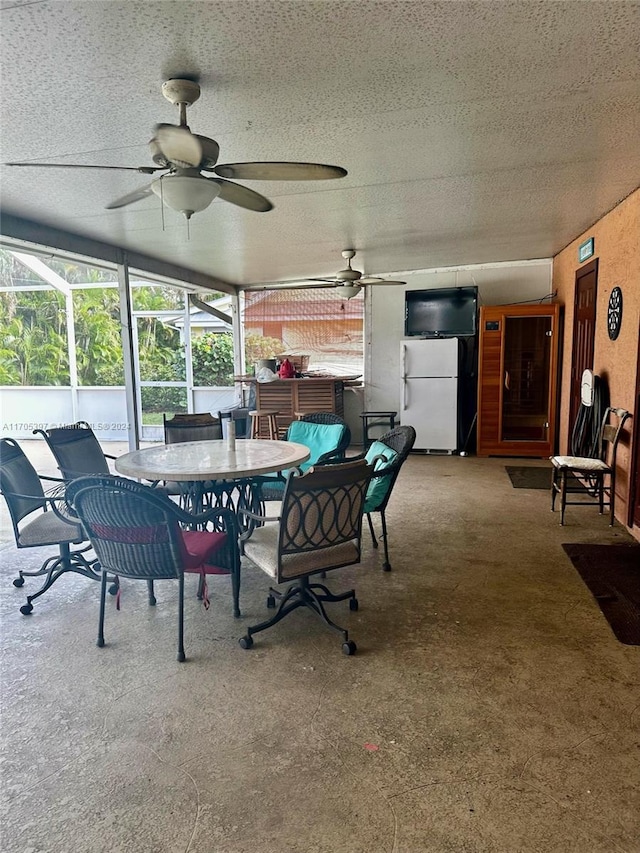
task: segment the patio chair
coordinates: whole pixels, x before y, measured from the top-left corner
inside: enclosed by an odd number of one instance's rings
[[[164,440],[165,444],[206,440],[216,440],[222,438],[222,433],[220,420],[209,413],[194,413],[188,414],[178,413],[168,420],[163,413]]]
[[[53,455],[64,480],[69,482],[79,476],[91,474],[110,474],[109,460],[115,460],[116,457],[104,453],[93,431],[87,422],[80,421],[73,424],[47,430],[35,429],[32,433],[42,435]]]
[[[87,560],[84,555],[92,546],[71,550],[71,545],[80,545],[88,540],[81,525],[68,511],[61,482],[53,478],[40,477],[16,441],[10,438],[0,439],[0,489],[5,499],[11,518],[16,547],[20,549],[56,545],[59,554],[47,558],[37,571],[20,570],[13,582],[15,587],[23,587],[25,577],[46,576],[42,587],[35,593],[27,596],[27,602],[19,608],[23,615],[29,615],[33,610],[33,601],[44,593],[65,573],[74,572],[93,580],[99,580],[100,576],[93,566],[95,561]],[[45,494],[42,482],[47,480],[57,484],[55,494]]]
[[[363,511],[366,515],[374,548],[378,548],[378,541],[375,534],[372,518],[372,513],[378,513],[381,519],[382,533],[381,538],[384,544],[384,556],[383,571],[391,571],[388,549],[388,536],[386,518],[386,508],[402,465],[413,448],[416,438],[416,430],[410,425],[394,428],[370,444],[366,454],[355,458],[364,458],[374,469],[368,488]]]
[[[102,576],[97,646],[105,646],[104,630],[107,572],[147,582],[150,604],[155,606],[154,579],[177,579],[179,587],[178,628],[178,661],[184,661],[184,573],[200,574],[200,586],[205,607],[209,605],[206,578],[207,574],[231,574],[235,615],[239,617],[240,562],[238,548],[237,522],[233,512],[223,508],[212,508],[197,516],[192,516],[181,509],[165,495],[153,488],[124,478],[108,476],[78,478],[68,488],[68,498],[83,525],[98,557]],[[214,530],[195,529],[213,524]]]
[[[567,505],[580,506],[598,504],[600,513],[603,514],[605,504],[608,504],[610,512],[610,526],[614,526],[615,514],[615,486],[617,450],[625,422],[631,417],[629,411],[619,408],[608,407],[605,411],[598,434],[594,457],[566,456],[553,456],[550,460],[552,464],[551,503],[551,510],[555,512],[555,501],[559,493],[561,501],[561,512],[560,525],[564,525],[565,509]],[[567,500],[569,494],[580,494],[580,500]]]
[[[311,453],[310,458],[299,466],[302,473],[315,466],[343,460],[351,439],[349,427],[341,417],[332,413],[308,413],[289,425],[285,439],[308,447]],[[266,501],[282,500],[288,471],[286,470],[277,474],[265,476],[257,480],[261,490],[261,500]]]
[[[325,603],[349,600],[350,610],[359,609],[354,589],[335,595],[323,584],[310,582],[311,575],[360,562],[363,504],[372,469],[362,460],[320,466],[301,474],[294,469],[288,477],[278,519],[260,518],[263,523],[243,545],[244,555],[278,583],[294,581],[284,593],[270,587],[267,602],[269,608],[275,607],[277,598],[280,603],[272,618],[249,628],[239,642],[242,648],[249,649],[253,644],[253,635],[275,625],[295,609],[302,607],[310,609],[328,626],[342,635],[342,651],[349,656],[356,651],[356,644],[349,639],[347,630],[335,624],[328,616],[325,609]],[[250,517],[259,518],[252,513],[246,512]]]

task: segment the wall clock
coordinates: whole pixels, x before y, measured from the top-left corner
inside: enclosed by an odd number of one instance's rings
[[[617,340],[620,331],[622,319],[622,292],[620,287],[616,286],[612,290],[609,298],[607,318],[608,330],[608,335],[611,340]]]

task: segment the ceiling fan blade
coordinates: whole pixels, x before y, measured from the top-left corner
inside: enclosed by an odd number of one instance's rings
[[[246,163],[223,164],[217,165],[213,171],[220,177],[241,180],[319,180],[339,178],[346,176],[348,172],[341,167],[321,164],[300,162],[244,162]]]
[[[164,157],[171,163],[180,168],[198,168],[202,159],[202,146],[199,140],[186,127],[167,124],[157,124],[155,130],[155,135],[154,139]]]
[[[220,178],[204,178],[214,182],[220,186],[220,192],[218,198],[244,208],[258,212],[266,212],[273,209],[273,205],[267,198],[252,190],[239,184],[233,183]]]
[[[27,167],[50,168],[85,169],[114,170],[127,170],[134,171],[145,174],[152,174],[157,171],[161,171],[162,167],[132,167],[116,166],[96,165],[74,164],[52,163],[18,162],[11,162],[3,165],[10,166]]]
[[[363,276],[358,282],[359,284],[370,285],[384,284],[387,285],[406,285],[406,281],[393,280],[389,280],[378,277],[372,276]]]
[[[152,194],[152,188],[151,183],[145,186],[137,189],[107,205],[105,209],[117,209],[138,201]]]

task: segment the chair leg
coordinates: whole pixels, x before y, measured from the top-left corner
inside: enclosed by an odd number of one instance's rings
[[[178,653],[177,660],[183,663],[186,659],[184,647],[184,577],[183,573],[180,573],[179,578],[179,602],[178,625]]]
[[[597,486],[599,502],[599,513],[602,515],[604,512],[604,475],[598,475],[597,480]]]
[[[563,526],[564,524],[564,518],[566,506],[567,494],[567,471],[563,470],[561,473],[561,514],[560,525]]]
[[[240,618],[241,614],[239,606],[240,578],[240,567],[238,564],[231,572],[232,593],[233,607],[233,614],[235,618]]]
[[[147,579],[148,598],[148,602],[150,606],[155,606],[157,602],[154,591],[154,584],[153,579]]]
[[[386,520],[385,512],[383,509],[381,513],[382,530],[383,530],[382,536],[384,545],[385,559],[383,566],[383,571],[387,572],[391,571],[391,566],[389,561],[388,546],[388,540]]]
[[[58,555],[47,558],[39,569],[35,571],[19,570],[18,577],[13,580],[13,585],[18,588],[24,586],[24,577],[38,577],[48,573],[49,564],[53,562],[60,562],[60,556]]]
[[[610,518],[609,526],[613,527],[615,520],[615,473],[610,474],[609,487],[609,496]],[[604,476],[603,479],[603,488],[604,490]]]
[[[96,643],[97,647],[104,647],[105,643],[104,636],[104,625],[106,600],[107,574],[106,570],[103,570],[101,580],[100,608],[99,613],[99,618],[98,637]]]
[[[374,527],[372,522],[371,513],[366,514],[367,519],[373,546],[374,548],[378,548],[378,542],[375,533]]]
[[[310,584],[308,577],[302,577],[298,583],[290,586],[284,594],[270,588],[270,598],[274,600],[277,596],[280,600],[277,611],[270,619],[256,625],[247,628],[247,632],[239,641],[240,646],[245,649],[251,648],[253,644],[252,635],[275,625],[294,610],[300,607],[306,607],[311,610],[329,627],[342,635],[343,641],[342,649],[345,654],[350,655],[356,651],[356,644],[348,639],[348,631],[335,623],[328,616],[324,607],[324,602],[342,601],[350,598],[350,610],[358,610],[358,603],[353,589],[341,594],[331,593],[323,584]],[[321,590],[320,595],[315,590]]]
[[[101,575],[95,571],[96,560],[88,561],[82,556],[82,552],[71,552],[69,543],[60,543],[60,553],[58,557],[50,558],[43,564],[42,568],[48,565],[46,572],[46,578],[41,588],[36,592],[27,596],[26,604],[20,607],[20,612],[24,615],[29,615],[33,609],[33,601],[43,594],[63,575],[71,571],[93,580],[100,580]],[[21,575],[28,576],[38,576],[43,572],[32,573],[22,572]],[[14,585],[19,587],[23,584],[16,583],[20,578],[14,579]],[[90,550],[86,547],[83,551]]]
[[[557,486],[558,470],[555,466],[552,468],[551,487],[551,511],[555,513],[555,504],[558,490]]]

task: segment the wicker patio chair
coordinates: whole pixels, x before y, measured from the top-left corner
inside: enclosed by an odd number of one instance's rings
[[[353,589],[335,595],[323,584],[310,582],[311,575],[360,562],[363,506],[372,468],[362,460],[321,466],[301,475],[294,469],[288,477],[278,519],[262,518],[263,523],[244,544],[244,555],[278,583],[295,581],[283,594],[270,587],[267,602],[267,607],[275,607],[279,598],[279,607],[272,618],[249,628],[239,642],[246,650],[253,645],[253,635],[275,625],[295,609],[302,607],[310,609],[328,626],[343,635],[342,651],[349,656],[356,651],[356,644],[349,639],[348,631],[335,624],[326,614],[325,603],[349,600],[350,610],[358,610],[358,602]]]
[[[379,547],[373,524],[372,513],[380,514],[382,530],[381,538],[384,544],[384,556],[383,571],[391,571],[388,548],[388,535],[386,517],[386,509],[401,467],[412,449],[416,439],[416,430],[408,425],[394,428],[370,444],[366,454],[353,458],[363,458],[375,467],[369,485],[363,510],[366,516],[374,548]]]
[[[43,594],[65,573],[74,572],[93,580],[99,580],[101,575],[92,567],[95,561],[86,559],[84,555],[92,546],[71,550],[71,545],[81,545],[88,540],[77,519],[68,513],[61,482],[55,479],[39,476],[17,442],[10,438],[0,439],[0,489],[5,499],[11,518],[16,547],[20,549],[56,545],[59,554],[47,558],[37,571],[20,570],[13,582],[15,587],[23,587],[25,577],[46,576],[43,584],[37,592],[28,596],[25,604],[20,607],[22,615],[29,615],[33,610],[33,601]],[[51,483],[53,492],[46,495],[42,485],[43,481]]]
[[[82,523],[97,555],[102,573],[99,624],[97,646],[104,647],[104,626],[107,571],[122,577],[145,580],[148,586],[150,604],[155,606],[154,579],[177,579],[179,586],[178,639],[178,661],[184,661],[184,573],[199,573],[204,605],[208,608],[207,574],[231,574],[235,615],[239,616],[240,561],[239,557],[237,523],[234,513],[225,508],[212,508],[198,516],[189,515],[157,489],[118,477],[101,476],[76,479],[67,489],[67,497]],[[214,530],[196,528],[213,524]]]

